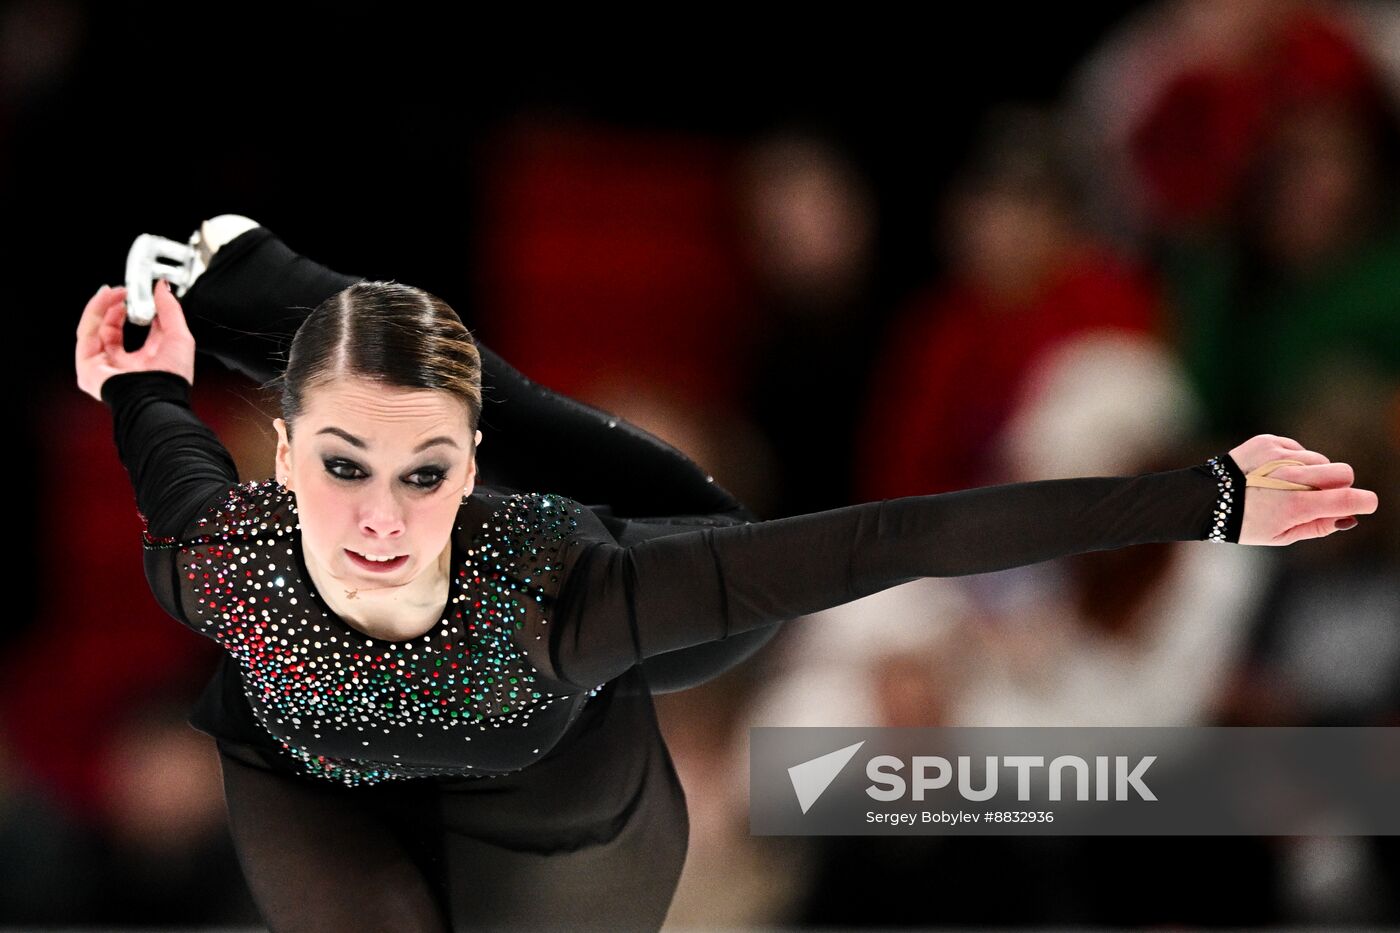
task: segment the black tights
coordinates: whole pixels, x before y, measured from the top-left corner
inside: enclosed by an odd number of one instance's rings
[[[251,894],[272,933],[357,930],[448,931],[440,898],[400,828],[404,818],[423,809],[408,788],[377,786],[355,791],[351,800],[348,788],[314,786],[310,781],[270,770],[246,750],[219,743],[230,831]]]
[[[422,779],[351,788],[268,769],[256,749],[219,742],[231,835],[253,898],[273,933],[353,930],[419,933],[483,929],[653,931],[661,928],[684,865],[689,826],[683,793],[657,726],[649,693],[636,670],[606,686],[588,720],[564,738],[573,744],[517,773],[489,779]]]

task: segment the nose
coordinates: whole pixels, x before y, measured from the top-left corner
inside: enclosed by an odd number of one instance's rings
[[[402,537],[404,530],[401,522],[393,523],[389,521],[371,520],[362,520],[361,525],[361,530],[367,537],[391,540]]]
[[[392,493],[388,490],[376,489],[368,492],[361,504],[359,523],[362,533],[371,538],[393,540],[403,536],[405,531],[404,511]]]

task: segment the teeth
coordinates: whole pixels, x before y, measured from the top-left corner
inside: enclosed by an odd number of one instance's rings
[[[394,560],[397,556],[381,557],[377,557],[356,552],[360,556],[368,560],[378,562],[385,562]]]

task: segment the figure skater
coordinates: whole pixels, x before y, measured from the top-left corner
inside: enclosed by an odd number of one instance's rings
[[[679,878],[689,829],[683,795],[655,720],[649,664],[669,659],[676,684],[700,682],[748,655],[778,624],[918,578],[983,573],[1093,550],[1172,540],[1279,546],[1330,534],[1377,509],[1375,493],[1354,487],[1352,469],[1290,439],[1263,433],[1196,466],[1144,474],[1026,482],[874,502],[760,523],[675,451],[620,421],[534,387],[479,345],[448,303],[416,287],[337,274],[294,253],[264,227],[253,226],[217,247],[181,301],[162,279],[154,292],[155,316],[139,350],[124,349],[125,287],[103,287],[87,302],[77,331],[77,385],[112,408],[117,450],[130,475],[141,520],[144,569],[156,600],[171,616],[227,649],[191,721],[218,742],[233,839],[255,900],[272,930],[449,930],[489,927],[659,929]],[[239,483],[230,454],[189,407],[196,345],[281,390],[275,478]],[[496,422],[501,436],[488,438],[511,469],[479,483],[477,449]]]

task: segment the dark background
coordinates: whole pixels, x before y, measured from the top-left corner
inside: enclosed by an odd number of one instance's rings
[[[4,216],[11,476],[8,610],[0,647],[0,924],[256,924],[225,827],[214,745],[183,718],[213,667],[215,647],[159,613],[139,576],[138,521],[104,408],[75,388],[73,335],[84,304],[101,284],[120,284],[132,238],[149,232],[184,241],[203,219],[230,212],[257,218],[297,250],[339,271],[409,283],[443,296],[482,340],[549,385],[572,356],[588,357],[624,388],[672,364],[671,349],[627,366],[625,324],[601,321],[585,347],[520,325],[530,301],[503,303],[491,246],[499,241],[502,141],[543,132],[703,161],[787,134],[819,139],[843,155],[869,193],[874,240],[849,342],[817,334],[787,364],[832,368],[831,382],[781,394],[790,371],[736,355],[736,378],[762,388],[731,398],[709,385],[682,396],[681,409],[707,405],[739,427],[691,446],[686,420],[646,422],[770,518],[893,494],[862,491],[849,471],[862,443],[867,378],[887,368],[897,323],[932,286],[964,272],[939,245],[939,213],[961,172],[979,170],[977,143],[988,116],[1004,104],[1055,105],[1085,61],[1142,12],[1190,4],[956,4],[905,11],[660,8],[607,16],[403,4],[121,4],[29,0],[0,6],[0,215]],[[691,862],[674,915],[706,922],[764,898],[724,872],[778,881],[794,900],[766,916],[797,927],[843,925],[1393,923],[1400,912],[1390,890],[1397,858],[1390,840],[1362,840],[1364,860],[1272,839],[989,840],[840,842],[814,852],[744,839],[741,758],[729,757],[768,676],[804,679],[819,710],[826,681],[784,633],[766,656],[704,688],[657,703],[692,809]],[[1393,724],[1400,721],[1400,666],[1385,671],[1381,691],[1350,704],[1300,700],[1302,684],[1347,685],[1350,666],[1380,656],[1365,632],[1389,631],[1398,540],[1393,523],[1260,559],[1267,585],[1239,611],[1246,646],[1221,679],[1199,724]],[[1390,497],[1400,433],[1394,341],[1370,339],[1383,380],[1333,390],[1338,407],[1268,421],[1234,396],[1271,368],[1268,352],[1248,350],[1272,329],[1273,272],[1247,264],[1238,318],[1227,312],[1222,367],[1196,361],[1192,375],[1217,394],[1200,432],[1131,466],[1175,467],[1270,430],[1356,463],[1358,483]],[[1087,632],[1137,642],[1112,607],[1134,605],[1181,552],[1150,545],[1048,570],[1080,598]],[[865,674],[887,725],[941,725],[957,654],[931,660],[914,650]],[[193,404],[229,442],[247,476],[266,475],[266,403],[201,355]],[[1154,275],[1190,285],[1191,249],[1228,263],[1245,226],[1223,223],[1225,242],[1153,229],[1139,245]],[[1298,681],[1270,666],[1292,625],[1325,614],[1340,626]],[[596,223],[603,253],[637,206],[609,213],[601,172],[597,193],[584,184],[559,202],[577,233]],[[944,404],[975,430],[991,419],[971,389]],[[1140,708],[1147,688],[1103,686],[1101,708]],[[1400,276],[1390,278],[1378,327],[1388,335],[1400,314]],[[1191,334],[1187,318],[1162,301],[1165,335]],[[1026,617],[1063,590],[1052,587],[1027,603]],[[579,306],[607,309],[607,284]],[[637,162],[667,178],[664,154]],[[851,367],[818,357],[848,346]],[[610,286],[633,301],[625,269]],[[1350,374],[1345,354],[1324,375]],[[973,350],[956,360],[976,376]],[[1314,879],[1321,894],[1289,890]],[[968,588],[993,595],[1001,580]]]

